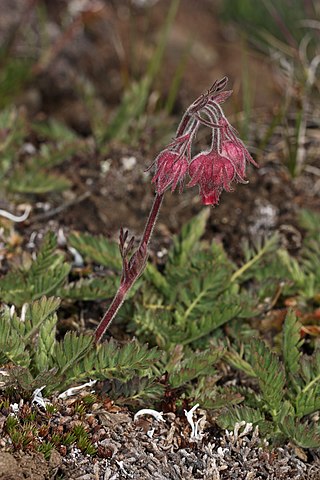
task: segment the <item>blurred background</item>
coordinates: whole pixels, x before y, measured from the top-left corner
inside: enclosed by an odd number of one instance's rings
[[[221,205],[212,212],[208,234],[222,240],[233,254],[237,255],[238,241],[245,237],[256,238],[276,229],[281,231],[289,249],[299,249],[300,235],[296,225],[295,214],[300,207],[319,208],[320,170],[317,164],[319,153],[319,88],[320,36],[319,3],[314,0],[199,0],[195,2],[187,0],[2,0],[0,22],[0,150],[1,208],[19,214],[32,210],[22,227],[27,234],[61,228],[83,230],[115,237],[121,224],[139,236],[152,201],[153,189],[150,183],[152,172],[145,172],[157,153],[172,137],[184,109],[217,79],[227,75],[234,93],[225,106],[226,113],[260,166],[258,172],[249,167],[250,184],[236,186],[236,192],[222,195]],[[167,194],[154,244],[166,244],[183,223],[202,208],[196,190],[192,189],[182,194]],[[198,137],[199,148],[206,146],[209,136],[205,129]]]

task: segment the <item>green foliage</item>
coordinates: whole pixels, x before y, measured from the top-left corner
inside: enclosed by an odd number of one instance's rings
[[[74,131],[70,130],[66,125],[61,123],[56,120],[51,118],[47,123],[42,122],[34,123],[33,128],[38,135],[51,141],[58,142],[58,145],[65,144],[69,144],[70,147],[73,142],[79,141],[79,139]]]
[[[319,213],[309,210],[305,209],[301,209],[303,210],[300,210],[298,215],[299,223],[302,228],[306,229],[309,238],[313,238],[315,239],[319,238],[320,229],[319,226],[320,217]]]
[[[143,388],[137,389],[137,384],[132,384],[132,396],[144,397],[150,395],[157,391],[155,383],[158,373],[156,366],[160,362],[161,354],[157,349],[142,345],[134,340],[120,347],[113,339],[97,346],[93,345],[93,336],[68,332],[62,340],[58,341],[55,336],[57,317],[56,311],[60,303],[59,299],[43,297],[28,306],[23,319],[15,313],[12,317],[8,308],[4,308],[0,313],[0,363],[5,366],[1,369],[0,380],[0,387],[5,388],[12,386],[17,386],[30,393],[36,388],[47,385],[46,392],[60,391],[78,383],[93,379],[117,381],[120,386],[139,378],[149,379],[142,384],[147,387],[144,393]],[[126,387],[126,391],[130,394],[130,388]],[[151,387],[154,383],[153,392]]]
[[[54,444],[50,442],[42,442],[38,447],[37,451],[43,454],[45,459],[48,461],[50,460],[51,453],[53,448],[54,448]]]
[[[270,238],[253,247],[244,246],[245,263],[237,267],[227,256],[221,244],[200,241],[204,233],[208,213],[202,212],[183,227],[179,235],[175,237],[164,266],[160,269],[149,263],[144,275],[137,285],[137,295],[128,301],[121,314],[123,319],[129,318],[129,328],[133,328],[140,341],[147,341],[163,349],[163,353],[136,340],[119,346],[113,339],[95,347],[90,335],[68,332],[63,339],[56,339],[58,299],[41,297],[45,294],[59,295],[64,299],[94,300],[111,296],[117,284],[114,274],[120,270],[120,258],[117,245],[106,239],[85,234],[71,234],[68,243],[83,254],[85,258],[105,267],[112,272],[105,279],[97,278],[91,272],[89,278],[74,279],[78,275],[58,249],[55,235],[50,233],[44,239],[35,259],[10,272],[0,280],[1,298],[22,308],[20,315],[11,308],[3,306],[0,317],[0,388],[19,388],[30,393],[36,388],[46,385],[46,395],[95,378],[104,382],[106,393],[119,403],[136,405],[151,404],[162,399],[165,391],[174,398],[192,400],[209,409],[223,411],[219,417],[220,426],[231,429],[236,421],[246,420],[258,424],[263,434],[278,441],[288,438],[300,445],[307,447],[317,445],[319,433],[310,416],[319,411],[320,351],[316,349],[312,355],[302,354],[303,343],[300,337],[300,325],[292,311],[285,320],[282,338],[282,360],[263,341],[251,339],[255,331],[246,320],[260,311],[256,307],[268,291],[264,286],[269,278],[278,286],[288,279],[282,294],[295,294],[305,305],[316,300],[318,280],[314,281],[313,296],[308,298],[299,273],[291,274],[283,260],[284,250],[279,248],[278,237]],[[317,258],[310,259],[310,242],[317,242],[319,231],[316,215],[308,215],[304,226],[307,230],[301,258],[294,260],[297,272],[302,271],[304,280],[312,276],[317,280]],[[225,361],[251,378],[256,387],[221,386],[220,364]],[[229,340],[226,347],[221,347],[225,332],[221,327],[227,325]],[[49,454],[51,439],[43,452]],[[82,448],[91,448],[84,438]],[[70,271],[73,279],[70,284],[67,280]],[[86,410],[79,406],[79,414]]]
[[[247,423],[259,424],[260,422],[265,420],[264,414],[256,409],[250,407],[244,406],[235,406],[224,411],[219,417],[218,421],[221,428],[227,429],[232,428],[237,423],[244,421]]]
[[[85,233],[74,233],[69,235],[69,242],[71,246],[75,248],[81,253],[92,260],[99,265],[118,270],[121,269],[122,264],[119,249],[117,243],[109,240],[102,236],[95,236]]]
[[[302,304],[311,303],[320,303],[320,215],[314,212],[302,211],[300,218],[301,225],[307,229],[306,235],[303,244],[300,255],[300,260],[290,257],[286,251],[279,251],[279,258],[283,265],[287,269],[288,277],[292,284],[287,293],[293,294],[298,296]]]
[[[88,351],[93,341],[92,336],[84,335],[78,335],[74,332],[67,332],[67,333],[62,341],[56,343],[54,352],[55,364],[58,368],[60,374],[63,375],[73,369],[77,365],[79,365],[79,363]]]
[[[289,438],[294,442],[304,448],[319,448],[320,442],[320,433],[319,429],[314,424],[310,424],[310,422],[302,423],[293,422],[288,416],[287,418],[283,423],[283,428],[286,435]]]
[[[60,305],[60,299],[52,297],[48,299],[42,297],[39,301],[27,306],[25,313],[24,322],[17,322],[17,319],[15,318],[16,327],[20,330],[20,335],[23,337],[24,341],[27,341],[33,337],[39,330],[47,320],[53,318],[56,311]],[[46,325],[46,334],[51,325],[52,329],[53,327],[52,322],[50,325]],[[48,345],[50,346],[52,342],[48,338]]]
[[[293,312],[289,312],[286,318],[284,326],[283,335],[283,355],[285,367],[286,371],[290,374],[294,375],[298,373],[299,369],[299,363],[301,355],[300,349],[303,343],[303,341],[300,337],[301,324],[297,319]]]
[[[153,377],[135,375],[125,383],[115,378],[105,381],[104,388],[107,395],[111,398],[116,400],[117,404],[123,404],[136,406],[149,404],[149,405],[159,401],[159,399],[163,398],[164,391],[164,387],[158,380]]]
[[[6,108],[14,99],[19,92],[21,92],[22,87],[26,84],[30,77],[31,72],[31,68],[33,61],[29,59],[16,58],[12,57],[6,59],[5,66],[3,64],[3,56],[0,49],[0,62],[2,68],[0,70],[0,83],[1,87],[0,104],[0,109]]]
[[[186,349],[184,350],[178,346],[173,353],[166,367],[168,374],[168,380],[172,388],[179,388],[189,382],[199,377],[208,376],[214,374],[213,366],[218,360],[222,358],[224,352],[222,348],[213,348],[194,352]]]
[[[129,141],[129,132],[133,133],[130,127],[133,121],[135,122],[135,132],[141,131],[141,125],[136,125],[139,118],[141,124],[141,116],[144,112],[150,92],[150,80],[147,76],[136,82],[132,82],[127,90],[123,95],[121,104],[105,132],[102,132],[101,144],[104,144],[108,142],[112,139],[127,142]]]
[[[54,355],[54,351],[56,338],[56,331],[57,315],[53,314],[48,318],[40,325],[39,330],[37,341],[37,348],[34,354],[34,368],[38,374],[44,371],[49,371],[52,360]]]
[[[200,403],[204,408],[208,408],[212,410],[218,410],[227,405],[232,405],[240,402],[244,399],[239,393],[234,391],[230,388],[217,386],[217,382],[220,378],[214,366],[222,359],[225,350],[221,347],[213,346],[201,351],[195,351],[182,345],[177,345],[172,351],[167,353],[164,357],[163,368],[167,373],[167,379],[168,387],[175,392],[179,392],[184,397],[189,399],[192,398],[194,402]]]
[[[49,231],[45,237],[36,259],[31,264],[16,268],[0,279],[0,295],[3,301],[20,306],[24,303],[37,299],[44,295],[49,295],[55,293],[57,289],[61,286],[66,279],[72,267],[64,261],[64,255],[56,252],[57,246],[56,236]]]
[[[96,453],[96,449],[90,439],[88,434],[83,426],[84,425],[78,424],[73,428],[73,432],[72,432],[76,440],[76,443],[78,447],[84,453],[89,455],[93,455]]]
[[[57,239],[54,233],[49,232],[44,238],[42,244],[35,260],[31,262],[27,260],[22,266],[16,267],[6,275],[0,278],[0,296],[4,302],[18,306],[46,295],[55,294],[65,299],[86,301],[110,298],[115,292],[117,281],[113,276],[105,276],[105,278],[82,278],[76,281],[67,282],[72,265],[65,260],[65,255],[57,250]],[[88,253],[96,262],[112,268],[120,267],[118,246],[102,237],[93,237],[89,235],[79,235],[75,234],[70,236],[70,244],[77,247],[84,254]]]
[[[43,123],[36,123],[30,126],[22,112],[13,107],[0,111],[0,178],[2,182],[2,188],[9,193],[31,194],[41,194],[56,191],[60,191],[70,187],[70,181],[66,178],[50,171],[54,167],[71,158],[76,153],[89,152],[89,143],[79,138],[66,126],[56,121],[51,121],[47,124]],[[21,155],[25,141],[31,132],[41,138],[42,144],[32,155]]]
[[[285,377],[284,371],[280,362],[276,355],[270,351],[265,342],[255,339],[251,345],[252,365],[264,400],[268,406],[268,408],[272,413],[273,417],[276,418],[279,413],[280,408],[283,398],[284,393]]]
[[[299,219],[302,227],[307,230],[299,257],[293,257],[283,248],[279,246],[279,239],[277,235],[265,241],[265,243],[254,248],[244,245],[244,251],[246,262],[234,275],[241,283],[250,281],[254,282],[254,288],[262,301],[267,297],[273,297],[280,290],[283,296],[296,296],[301,306],[316,303],[320,303],[320,215],[314,212],[303,210],[300,215]]]
[[[106,378],[112,379],[116,379],[124,383],[130,380],[138,373],[148,376],[150,376],[154,370],[152,367],[161,356],[158,350],[154,349],[149,349],[147,345],[140,345],[137,341],[133,341],[126,344],[119,348],[117,344],[112,339],[100,345],[95,349],[91,349],[87,354],[69,368],[69,378],[75,381],[83,381],[87,379],[94,378],[102,380]],[[91,338],[86,336],[86,339]]]
[[[12,444],[16,450],[25,449],[33,451],[36,450],[40,452],[49,460],[52,450],[56,447],[63,445],[68,447],[74,444],[85,454],[92,455],[96,454],[96,449],[92,442],[91,437],[81,423],[77,423],[70,432],[62,433],[56,433],[55,425],[48,425],[45,427],[47,430],[44,437],[40,427],[36,420],[37,413],[34,411],[27,415],[24,415],[19,412],[16,416],[10,415],[6,418],[5,428],[6,432],[9,436]]]
[[[208,213],[206,209],[184,226],[180,234],[174,238],[173,245],[169,252],[165,269],[162,273],[153,265],[149,263],[142,279],[137,283],[142,299],[138,296],[136,301],[125,307],[125,316],[129,308],[135,333],[149,340],[151,332],[154,343],[169,350],[173,344],[179,344],[196,346],[203,338],[206,342],[209,334],[230,320],[239,316],[243,318],[253,315],[252,300],[245,292],[240,293],[238,284],[231,279],[235,268],[220,245],[214,243],[210,246],[201,243],[200,239],[204,232]],[[73,233],[69,237],[69,243],[88,259],[111,270],[120,270],[121,260],[117,244],[101,236],[96,237],[88,234]],[[118,283],[111,275],[103,281],[95,278],[85,279],[65,285],[56,292],[64,298],[78,299],[93,299],[110,297]],[[264,250],[260,257],[264,255]]]
[[[33,422],[29,422],[27,421],[22,423],[16,418],[12,416],[8,416],[6,420],[5,429],[10,436],[13,446],[18,450],[27,448],[30,445],[34,443],[37,433],[36,427]]]
[[[168,350],[177,344],[205,347],[209,339],[209,335],[227,322],[238,317],[245,318],[254,315],[252,300],[248,294],[239,291],[239,285],[231,280],[235,267],[227,257],[221,245],[213,243],[209,246],[199,241],[204,232],[208,213],[202,212],[184,226],[180,234],[174,238],[164,270],[160,272],[153,266],[149,264],[144,275],[145,282],[142,289],[142,306],[137,303],[133,312],[134,329],[137,334],[146,338],[152,336],[157,344],[162,348]]]
[[[57,175],[49,174],[45,171],[38,171],[35,162],[29,162],[21,168],[17,169],[11,176],[7,184],[7,188],[9,192],[42,194],[55,190],[56,191],[64,190],[70,186],[70,182],[68,180]]]
[[[234,366],[248,374],[251,368],[259,388],[259,392],[250,400],[254,407],[240,406],[227,410],[221,414],[218,420],[219,425],[224,428],[233,428],[234,423],[244,420],[259,425],[262,432],[268,436],[278,440],[288,438],[303,448],[314,448],[320,446],[320,428],[307,416],[320,411],[320,350],[316,348],[312,355],[301,355],[300,349],[303,342],[299,339],[300,324],[291,311],[285,321],[282,345],[283,363],[264,341],[253,339],[246,353],[246,361],[250,368],[248,369],[239,354],[239,363],[235,355],[230,356],[226,355],[225,359]],[[247,395],[242,389],[242,394]]]
[[[2,183],[2,187],[7,176],[10,175],[14,158],[16,154],[16,149],[18,149],[22,142],[25,131],[25,120],[18,112],[15,108],[8,108],[0,112],[0,130],[1,134],[0,149],[0,179]]]
[[[245,281],[252,277],[251,271],[253,270],[255,275],[258,273],[257,270],[263,268],[265,262],[269,265],[270,259],[279,248],[279,237],[277,233],[276,233],[269,238],[261,239],[257,240],[255,244],[251,246],[245,241],[242,246],[245,262],[237,271],[233,273],[232,280],[234,281],[239,278]]]
[[[9,362],[26,367],[30,364],[30,358],[29,354],[26,350],[25,345],[21,337],[20,332],[15,329],[12,329],[11,324],[10,312],[8,308],[7,308],[2,311],[0,319],[0,329],[1,333],[0,340],[0,360],[1,364]],[[1,377],[4,375],[1,373]]]
[[[75,282],[71,282],[65,285],[57,290],[56,294],[65,299],[74,300],[90,301],[104,299],[111,297],[116,291],[116,280],[112,277],[105,277],[104,279],[94,278],[85,279],[83,278]]]
[[[190,258],[195,245],[203,235],[205,231],[206,225],[210,212],[208,209],[204,209],[195,217],[189,222],[182,227],[180,234],[174,237],[172,245],[168,257],[171,269],[184,265],[188,262]]]
[[[228,348],[224,355],[225,359],[229,365],[240,370],[250,377],[256,377],[255,372],[249,362],[245,358],[245,351],[243,343],[240,346],[239,351],[235,348],[228,344]],[[249,350],[249,344],[246,349]]]

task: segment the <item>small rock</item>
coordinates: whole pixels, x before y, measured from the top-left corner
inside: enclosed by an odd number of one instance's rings
[[[5,452],[1,452],[0,455],[0,480],[19,480],[24,478],[22,474],[19,470],[19,466],[18,463],[12,454]]]

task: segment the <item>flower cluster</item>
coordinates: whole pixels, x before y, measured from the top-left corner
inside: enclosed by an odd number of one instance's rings
[[[231,95],[233,91],[223,91],[228,80],[225,76],[222,80],[215,82],[208,92],[200,96],[187,110],[179,126],[174,140],[159,154],[154,163],[156,168],[152,181],[155,185],[158,194],[163,194],[169,187],[173,191],[179,186],[182,191],[186,178],[190,177],[186,187],[192,187],[198,185],[203,204],[208,205],[216,205],[223,190],[228,191],[232,190],[231,183],[235,181],[246,183],[245,177],[246,163],[249,162],[257,166],[243,143],[237,136],[237,132],[229,123],[220,105]],[[202,123],[212,130],[212,139],[210,149],[192,157],[192,143],[199,127]]]
[[[148,245],[162,204],[164,192],[169,188],[173,191],[178,187],[182,190],[186,180],[189,176],[188,188],[198,184],[203,203],[207,205],[216,205],[223,190],[230,191],[232,181],[238,181],[245,182],[245,171],[247,162],[255,163],[244,145],[238,137],[236,132],[225,117],[220,105],[231,95],[232,91],[223,91],[228,80],[225,76],[222,80],[215,82],[208,92],[197,99],[186,111],[177,130],[174,140],[159,154],[154,163],[156,170],[152,180],[156,187],[156,194],[138,248],[131,254],[134,243],[134,238],[128,239],[128,232],[120,231],[120,250],[122,258],[122,274],[119,287],[112,301],[95,331],[95,341],[99,343],[105,331],[110,325],[124,301],[126,296],[136,281],[145,269],[148,256]],[[211,129],[212,133],[211,149],[192,157],[192,144],[201,123]],[[187,412],[187,417],[193,411],[196,407]]]

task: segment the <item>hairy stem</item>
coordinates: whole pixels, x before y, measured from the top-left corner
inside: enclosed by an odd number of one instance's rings
[[[110,305],[104,315],[97,328],[95,332],[95,343],[99,342],[101,338],[113,320],[124,301],[128,291],[121,285],[120,285]]]
[[[146,246],[148,245],[152,235],[162,203],[164,194],[156,194],[149,215],[148,219],[146,223],[143,235],[139,245],[139,247]]]
[[[106,330],[110,325],[124,301],[128,293],[137,279],[144,271],[148,254],[147,247],[150,241],[159,213],[163,198],[163,194],[156,194],[147,220],[142,238],[138,247],[131,257],[132,260],[138,257],[140,252],[140,257],[139,264],[133,261],[129,261],[129,271],[122,274],[122,279],[119,287],[111,303],[99,324],[95,332],[95,343],[99,342]]]

